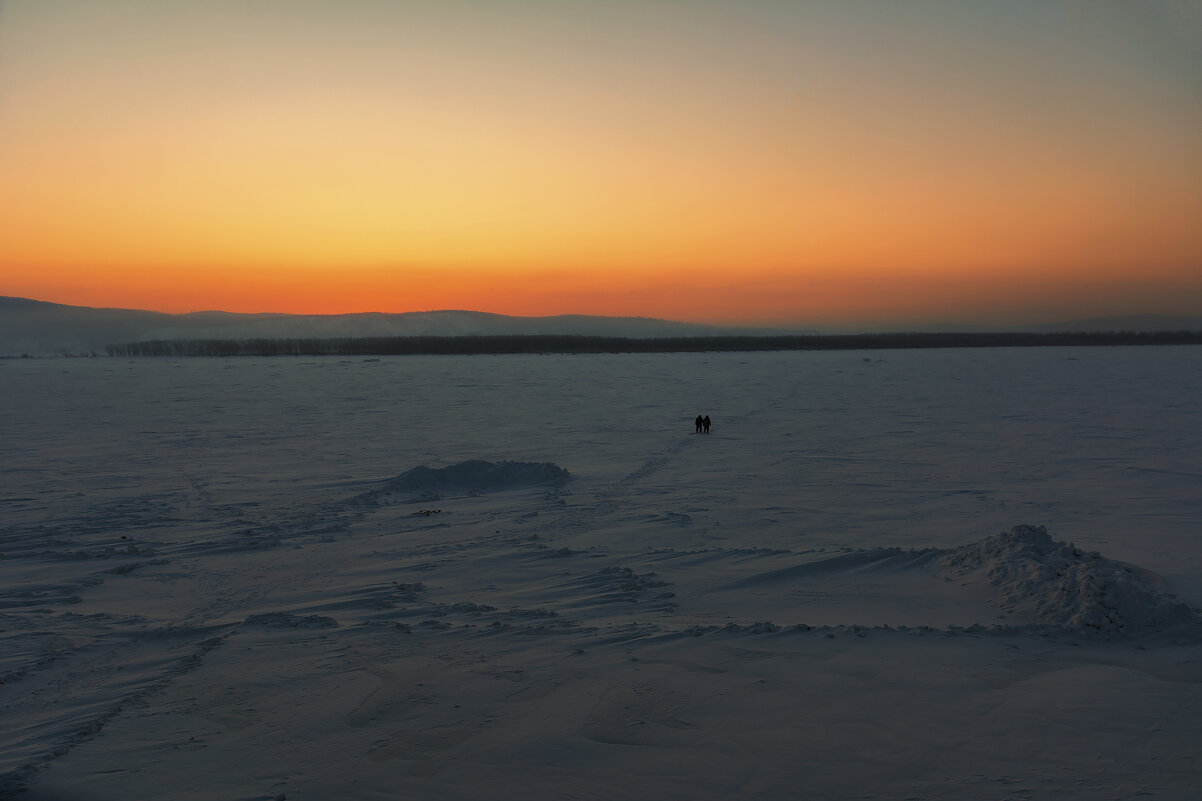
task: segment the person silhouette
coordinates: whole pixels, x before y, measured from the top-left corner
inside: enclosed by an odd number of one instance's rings
[[[704,421],[701,415],[698,415],[695,421],[696,433],[702,433]]]
[[[707,414],[702,420],[703,429],[706,434],[710,433],[710,429],[711,423],[710,419]]]

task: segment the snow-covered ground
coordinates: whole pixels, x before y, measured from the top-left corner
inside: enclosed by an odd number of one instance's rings
[[[1196,798],[1202,779],[1202,348],[1169,347],[789,353],[203,360],[8,360],[0,369],[0,794],[38,801],[129,801],[133,799],[1059,799]],[[692,433],[698,413],[715,421],[709,436]]]

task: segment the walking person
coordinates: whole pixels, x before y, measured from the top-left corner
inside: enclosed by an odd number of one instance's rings
[[[695,421],[696,433],[702,433],[704,421],[701,415],[698,415]]]
[[[702,424],[705,435],[706,434],[710,433],[710,429],[711,423],[710,418],[707,414],[702,420]]]

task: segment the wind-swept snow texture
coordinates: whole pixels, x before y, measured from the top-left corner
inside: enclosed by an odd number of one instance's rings
[[[0,798],[52,801],[159,799],[783,799],[1195,799],[1202,745],[1202,469],[1202,350],[1097,349],[321,359],[0,361]],[[692,434],[699,413],[715,422],[709,436]]]

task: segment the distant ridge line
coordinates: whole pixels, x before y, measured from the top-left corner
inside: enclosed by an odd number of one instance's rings
[[[571,354],[738,351],[898,349],[1078,346],[1138,346],[1202,344],[1202,331],[1172,331],[1060,332],[1044,333],[934,333],[908,332],[873,334],[751,336],[627,337],[572,335],[492,335],[215,339],[188,339],[156,340],[107,345],[106,350],[109,356],[133,357],[338,356],[535,354],[544,353]]]
[[[1182,316],[1140,314],[1031,326],[982,327],[976,323],[949,321],[912,328],[903,322],[860,331],[736,327],[638,317],[611,317],[570,314],[545,317],[516,317],[487,312],[440,310],[418,312],[303,315],[280,313],[248,314],[218,311],[177,314],[139,310],[70,306],[31,299],[0,296],[0,357],[100,354],[110,345],[123,348],[136,343],[189,341],[222,342],[297,341],[304,345],[255,345],[269,353],[354,353],[370,348],[369,353],[597,352],[739,350],[881,347],[977,347],[1042,344],[1122,344],[1112,334],[1169,332],[1170,338],[1128,339],[1125,344],[1171,344],[1183,341],[1176,334],[1202,330],[1202,315]],[[966,339],[971,335],[1057,334],[1071,337],[1066,340]],[[381,346],[375,340],[410,337],[409,342]],[[657,346],[631,345],[630,340],[663,339]],[[503,337],[546,337],[509,345]],[[324,343],[330,340],[352,340],[360,344],[333,347]],[[220,350],[251,353],[250,346],[222,346]],[[1101,341],[1076,338],[1083,333],[1105,333]],[[426,338],[460,338],[454,347]],[[673,340],[697,337],[699,342],[682,344]],[[593,340],[554,340],[558,337],[585,337]],[[915,339],[917,335],[943,337],[935,340]],[[895,341],[899,331],[906,332],[907,339]],[[466,337],[494,337],[483,342]]]

